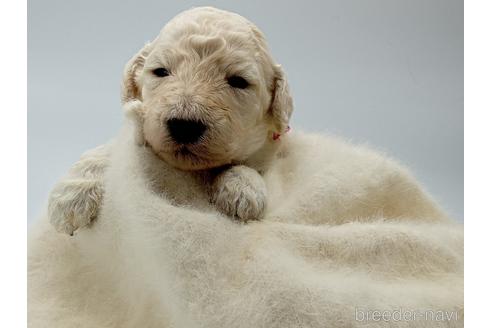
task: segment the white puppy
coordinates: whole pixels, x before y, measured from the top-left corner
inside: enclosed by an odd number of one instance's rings
[[[170,21],[162,30],[156,39],[148,44],[130,60],[125,69],[122,90],[122,100],[124,108],[142,126],[137,141],[149,147],[168,164],[196,176],[197,182],[209,188],[210,198],[219,210],[228,215],[244,220],[260,218],[266,205],[266,186],[260,174],[267,168],[277,152],[279,135],[286,131],[293,108],[286,79],[280,66],[275,63],[270,54],[264,36],[251,22],[236,14],[212,8],[206,7],[185,11]],[[88,153],[73,167],[68,177],[55,186],[49,200],[49,217],[57,230],[71,234],[78,228],[88,225],[97,215],[98,208],[103,199],[103,175],[111,145],[106,145]]]

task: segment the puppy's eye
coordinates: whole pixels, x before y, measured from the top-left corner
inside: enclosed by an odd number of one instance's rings
[[[230,86],[234,88],[243,89],[247,88],[249,85],[249,84],[244,78],[234,75],[236,76],[231,76],[227,78],[227,81]]]
[[[157,68],[152,71],[152,72],[155,76],[160,77],[165,77],[169,75],[170,74],[168,70],[164,68]]]

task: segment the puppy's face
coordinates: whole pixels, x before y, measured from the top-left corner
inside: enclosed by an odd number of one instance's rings
[[[218,166],[245,159],[265,142],[269,130],[266,118],[270,97],[267,78],[255,60],[255,55],[248,47],[231,44],[226,35],[218,36],[210,36],[191,33],[174,42],[162,42],[150,53],[143,68],[142,79],[142,97],[146,113],[144,124],[144,136],[156,153],[169,163],[181,169],[204,169]]]
[[[134,83],[143,104],[143,134],[146,141],[158,155],[171,165],[184,170],[194,170],[207,169],[245,160],[262,147],[279,127],[272,106],[275,100],[275,90],[282,78],[278,74],[279,68],[273,64],[260,33],[253,30],[254,26],[238,15],[207,8],[197,8],[179,15],[165,27],[158,38],[152,42],[141,60],[141,67],[134,74]]]

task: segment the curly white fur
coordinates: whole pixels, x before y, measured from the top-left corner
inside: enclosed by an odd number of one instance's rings
[[[344,327],[385,326],[386,322],[359,322],[355,320],[355,309],[433,311],[443,310],[456,312],[459,320],[437,321],[390,322],[394,327],[461,327],[463,312],[463,244],[462,227],[451,222],[407,172],[392,160],[368,149],[321,136],[294,133],[283,138],[278,157],[263,175],[268,195],[268,204],[262,221],[240,224],[221,216],[209,202],[209,193],[196,176],[169,166],[146,147],[135,144],[133,132],[127,127],[114,144],[107,147],[111,154],[104,181],[105,195],[98,219],[90,229],[81,230],[73,237],[56,233],[44,219],[31,231],[29,246],[29,319],[32,327]]]

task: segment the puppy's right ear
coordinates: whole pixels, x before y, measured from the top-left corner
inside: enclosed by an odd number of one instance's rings
[[[124,71],[122,86],[121,96],[121,100],[123,104],[131,101],[138,100],[142,100],[141,88],[141,84],[140,80],[143,69],[145,62],[153,47],[153,43],[147,43],[126,65]]]

